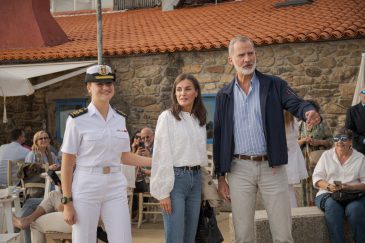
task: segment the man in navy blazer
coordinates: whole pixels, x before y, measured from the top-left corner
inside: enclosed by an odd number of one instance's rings
[[[312,105],[304,101],[296,95],[286,82],[277,77],[263,74],[256,70],[256,56],[253,43],[248,37],[239,36],[230,40],[228,62],[235,67],[237,74],[233,81],[218,92],[216,99],[216,108],[214,118],[214,133],[213,154],[215,166],[215,172],[218,176],[218,189],[222,198],[231,201],[236,243],[254,242],[254,221],[256,194],[259,188],[263,199],[265,207],[268,213],[273,242],[293,242],[291,231],[291,212],[288,191],[288,184],[285,166],[288,162],[283,109],[287,110],[295,116],[311,124],[317,125],[321,119]]]
[[[365,86],[361,88],[360,95],[360,103],[351,107],[347,110],[346,121],[346,128],[352,130],[353,134],[353,138],[352,140],[353,144],[353,148],[365,155]]]

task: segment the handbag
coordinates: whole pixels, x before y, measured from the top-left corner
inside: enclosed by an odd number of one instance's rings
[[[222,200],[219,195],[218,192],[217,188],[213,181],[212,177],[208,170],[207,170],[203,167],[202,166],[201,171],[202,179],[201,177],[202,191],[202,200],[206,200],[209,202],[210,206],[214,208],[218,208],[221,204]]]
[[[210,205],[208,201],[202,201],[199,217],[198,226],[196,235],[195,239],[195,243],[220,243],[224,241],[224,239],[219,229],[213,208]]]
[[[17,174],[18,178],[21,180],[22,184],[26,189],[26,193],[28,197],[34,198],[38,198],[43,196],[44,195],[44,191],[45,179],[41,177],[41,173],[45,172],[45,169],[43,168],[43,164],[39,163],[25,163],[20,166],[20,167]]]
[[[149,186],[144,177],[143,179],[135,182],[135,187],[134,192],[136,193],[140,193],[149,192]]]
[[[346,204],[353,201],[365,196],[365,191],[363,190],[340,190],[331,194],[331,197],[338,202],[342,204]]]

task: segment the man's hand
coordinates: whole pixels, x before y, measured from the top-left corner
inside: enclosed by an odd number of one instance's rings
[[[160,203],[161,208],[162,208],[165,213],[170,214],[172,213],[172,208],[171,201],[170,197],[168,197],[159,201]]]
[[[306,122],[309,126],[310,125],[314,126],[320,123],[321,121],[321,119],[319,113],[313,110],[312,110],[305,112]]]
[[[220,196],[226,201],[230,201],[229,188],[229,187],[225,179],[225,176],[220,176],[218,179],[218,191]]]

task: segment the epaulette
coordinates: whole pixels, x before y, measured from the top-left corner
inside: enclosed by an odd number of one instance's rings
[[[79,116],[87,113],[88,112],[88,108],[81,108],[81,109],[74,111],[69,114],[72,118],[75,118]]]
[[[122,116],[126,118],[128,117],[124,112],[117,110],[119,109],[113,108],[115,111],[117,113]]]

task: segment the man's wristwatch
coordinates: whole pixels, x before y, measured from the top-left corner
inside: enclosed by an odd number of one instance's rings
[[[217,178],[218,178],[222,176],[223,176],[223,177],[227,174],[223,172],[217,172],[216,175],[217,173]]]
[[[61,198],[61,203],[65,205],[66,204],[73,201],[72,197],[65,197],[65,196]]]

